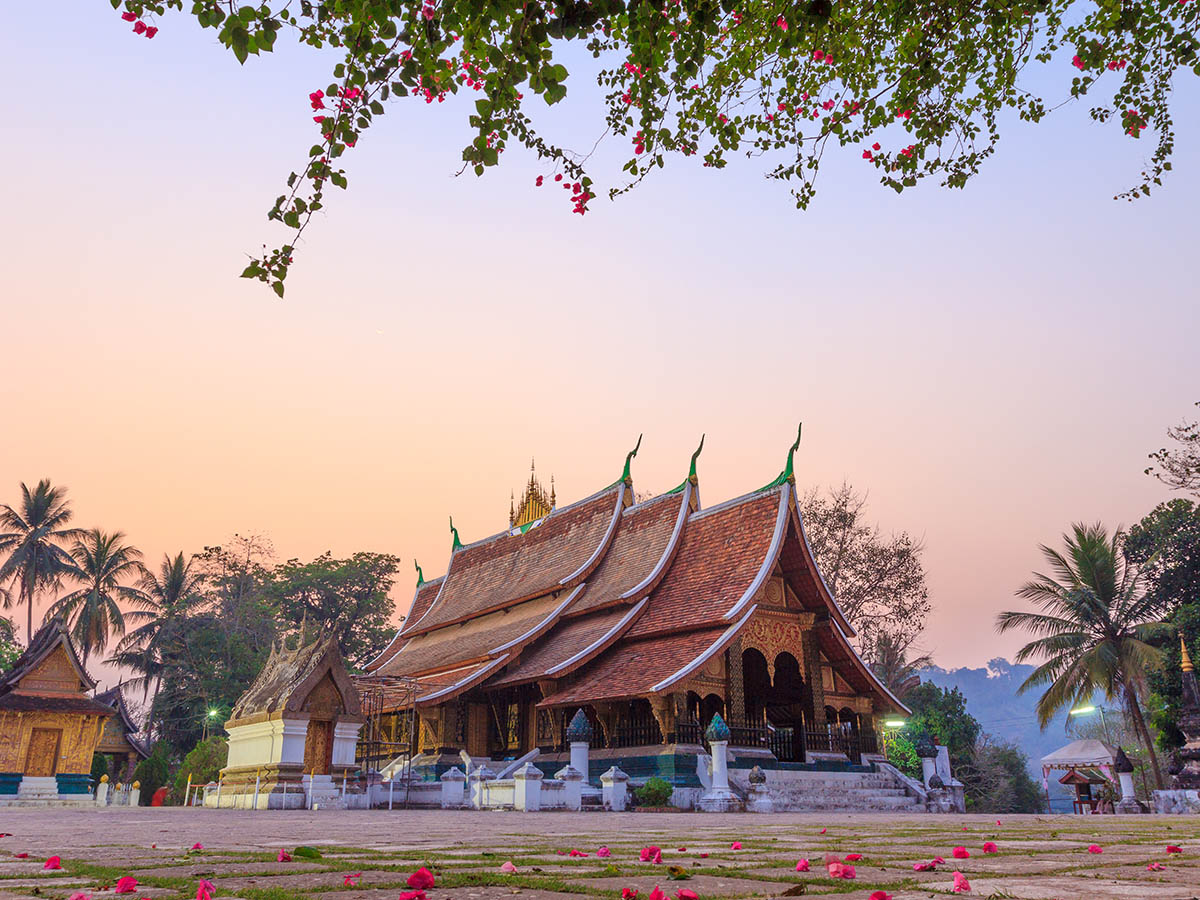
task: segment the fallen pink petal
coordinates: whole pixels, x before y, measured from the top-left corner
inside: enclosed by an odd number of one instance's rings
[[[739,841],[734,841],[731,845],[731,850],[742,850],[742,843]]]
[[[50,870],[57,870],[62,868],[61,864],[61,860],[59,856],[55,855],[46,859],[43,866],[43,869]],[[18,858],[27,858],[29,854],[14,854]]]
[[[357,882],[362,876],[362,872],[344,874],[343,882],[343,886],[352,887],[357,886]]]
[[[421,867],[410,875],[405,882],[409,887],[419,891],[427,890],[435,886],[435,876],[425,867]]]
[[[196,895],[196,900],[211,900],[215,891],[215,887],[213,883],[205,879],[201,879],[198,884]]]
[[[138,880],[131,876],[124,876],[118,879],[114,888],[114,893],[134,893],[138,884]]]
[[[951,892],[960,893],[971,892],[971,887],[969,881],[961,872],[955,871],[953,874],[954,883]]]
[[[965,859],[971,857],[969,852],[964,846],[956,846],[952,852],[952,856],[957,859]]]
[[[882,890],[874,891],[869,897],[868,900],[893,900],[893,895],[890,894]]]
[[[982,844],[982,852],[989,854],[993,854],[998,852],[998,846],[993,842],[989,841]]]
[[[800,872],[806,872],[810,870],[810,865],[809,860],[805,858],[798,861],[795,868],[795,871]]]
[[[284,849],[279,849],[277,856],[277,862],[288,862],[292,861],[292,856]]]
[[[511,861],[507,861],[500,866],[501,871],[509,874],[516,873],[518,870],[517,866]]]
[[[601,846],[596,852],[597,857],[602,858],[607,858],[611,856],[611,850],[606,846]]]
[[[1099,845],[1093,844],[1087,848],[1087,852],[1094,854],[1099,854],[1103,853],[1103,849]]]

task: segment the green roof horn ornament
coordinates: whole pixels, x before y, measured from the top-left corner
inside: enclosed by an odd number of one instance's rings
[[[452,552],[460,549],[464,546],[461,541],[457,530],[453,524],[453,520],[451,515],[450,520],[450,529],[453,535]]]
[[[425,583],[422,570],[415,558],[413,563],[417,573],[417,583],[416,585],[418,589]]]
[[[780,486],[786,482],[794,482],[794,454],[798,449],[801,441],[802,423],[800,423],[798,427],[796,440],[789,449],[785,467],[778,477],[764,487],[759,489],[760,493]]]
[[[642,439],[643,435],[640,433],[637,443],[633,449],[627,454],[621,479],[622,482],[631,483],[631,461],[637,455]]]
[[[702,434],[699,445],[692,455],[691,458],[688,476],[682,483],[666,493],[671,494],[682,492],[688,483],[695,485],[698,483],[697,470],[697,460],[702,451],[704,444],[705,435]]]

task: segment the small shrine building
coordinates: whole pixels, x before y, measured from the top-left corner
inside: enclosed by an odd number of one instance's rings
[[[632,774],[671,771],[658,757],[698,750],[712,715],[719,712],[731,727],[731,747],[769,765],[854,767],[882,750],[877,738],[882,718],[909,713],[862,661],[850,642],[855,633],[825,584],[809,546],[797,500],[793,463],[799,436],[780,475],[762,488],[708,508],[701,507],[695,452],[686,478],[672,491],[635,503],[630,452],[619,480],[568,506],[557,507],[532,475],[519,507],[510,508],[509,529],[465,545],[452,525],[452,551],[446,574],[426,582],[421,574],[406,623],[359,681],[360,691],[380,697],[384,756],[411,752],[443,770],[464,751],[474,758],[512,759],[539,748],[547,765],[565,749],[567,722],[581,708],[594,727],[593,758],[610,759]]]
[[[90,800],[90,769],[106,722],[117,710],[89,695],[96,688],[77,653],[64,621],[56,617],[42,626],[10,670],[0,675],[0,805],[48,804]]]
[[[149,755],[149,748],[138,735],[139,729],[126,702],[123,685],[119,685],[95,695],[96,701],[114,709],[117,713],[107,719],[95,752],[112,757],[118,770],[118,781],[131,781],[136,764]]]

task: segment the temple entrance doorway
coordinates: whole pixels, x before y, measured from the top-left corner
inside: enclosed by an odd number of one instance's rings
[[[56,774],[62,734],[62,729],[33,728],[26,756],[25,775],[33,777],[50,777]]]
[[[333,744],[333,724],[332,720],[310,719],[307,728],[305,743],[304,771],[313,775],[325,775],[330,774]]]

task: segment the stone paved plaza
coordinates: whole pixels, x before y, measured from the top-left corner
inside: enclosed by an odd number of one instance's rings
[[[785,896],[866,898],[881,889],[899,900],[951,896],[955,869],[969,878],[972,896],[1032,900],[1067,898],[1144,898],[1148,900],[1200,899],[1200,819],[1192,817],[1005,816],[1000,820],[978,816],[793,814],[772,816],[632,813],[537,813],[406,811],[243,812],[196,809],[109,809],[101,810],[0,810],[0,870],[0,898],[68,898],[76,892],[105,898],[123,875],[139,880],[132,898],[194,898],[200,878],[215,884],[215,897],[251,900],[397,900],[411,871],[426,865],[438,878],[428,900],[564,900],[589,896],[619,899],[623,888],[633,888],[645,900],[657,884],[670,899],[685,887],[702,899]],[[828,878],[825,856],[860,854],[854,880]],[[318,848],[322,858],[276,862],[279,849],[292,851],[300,844]],[[639,862],[639,850],[648,844],[662,847],[662,865]],[[935,872],[915,872],[912,865],[938,855],[947,859]],[[44,860],[60,855],[62,870],[45,871]],[[971,852],[969,859],[953,859],[952,849],[961,845]],[[810,859],[812,871],[797,873],[799,858]],[[983,842],[996,842],[998,853],[983,854]],[[500,871],[507,860],[517,865],[516,875]],[[601,845],[612,850],[609,858],[596,857]],[[1091,843],[1101,846],[1102,854],[1088,853]],[[1162,863],[1162,871],[1147,871],[1150,863]],[[1184,852],[1167,854],[1168,844]]]

